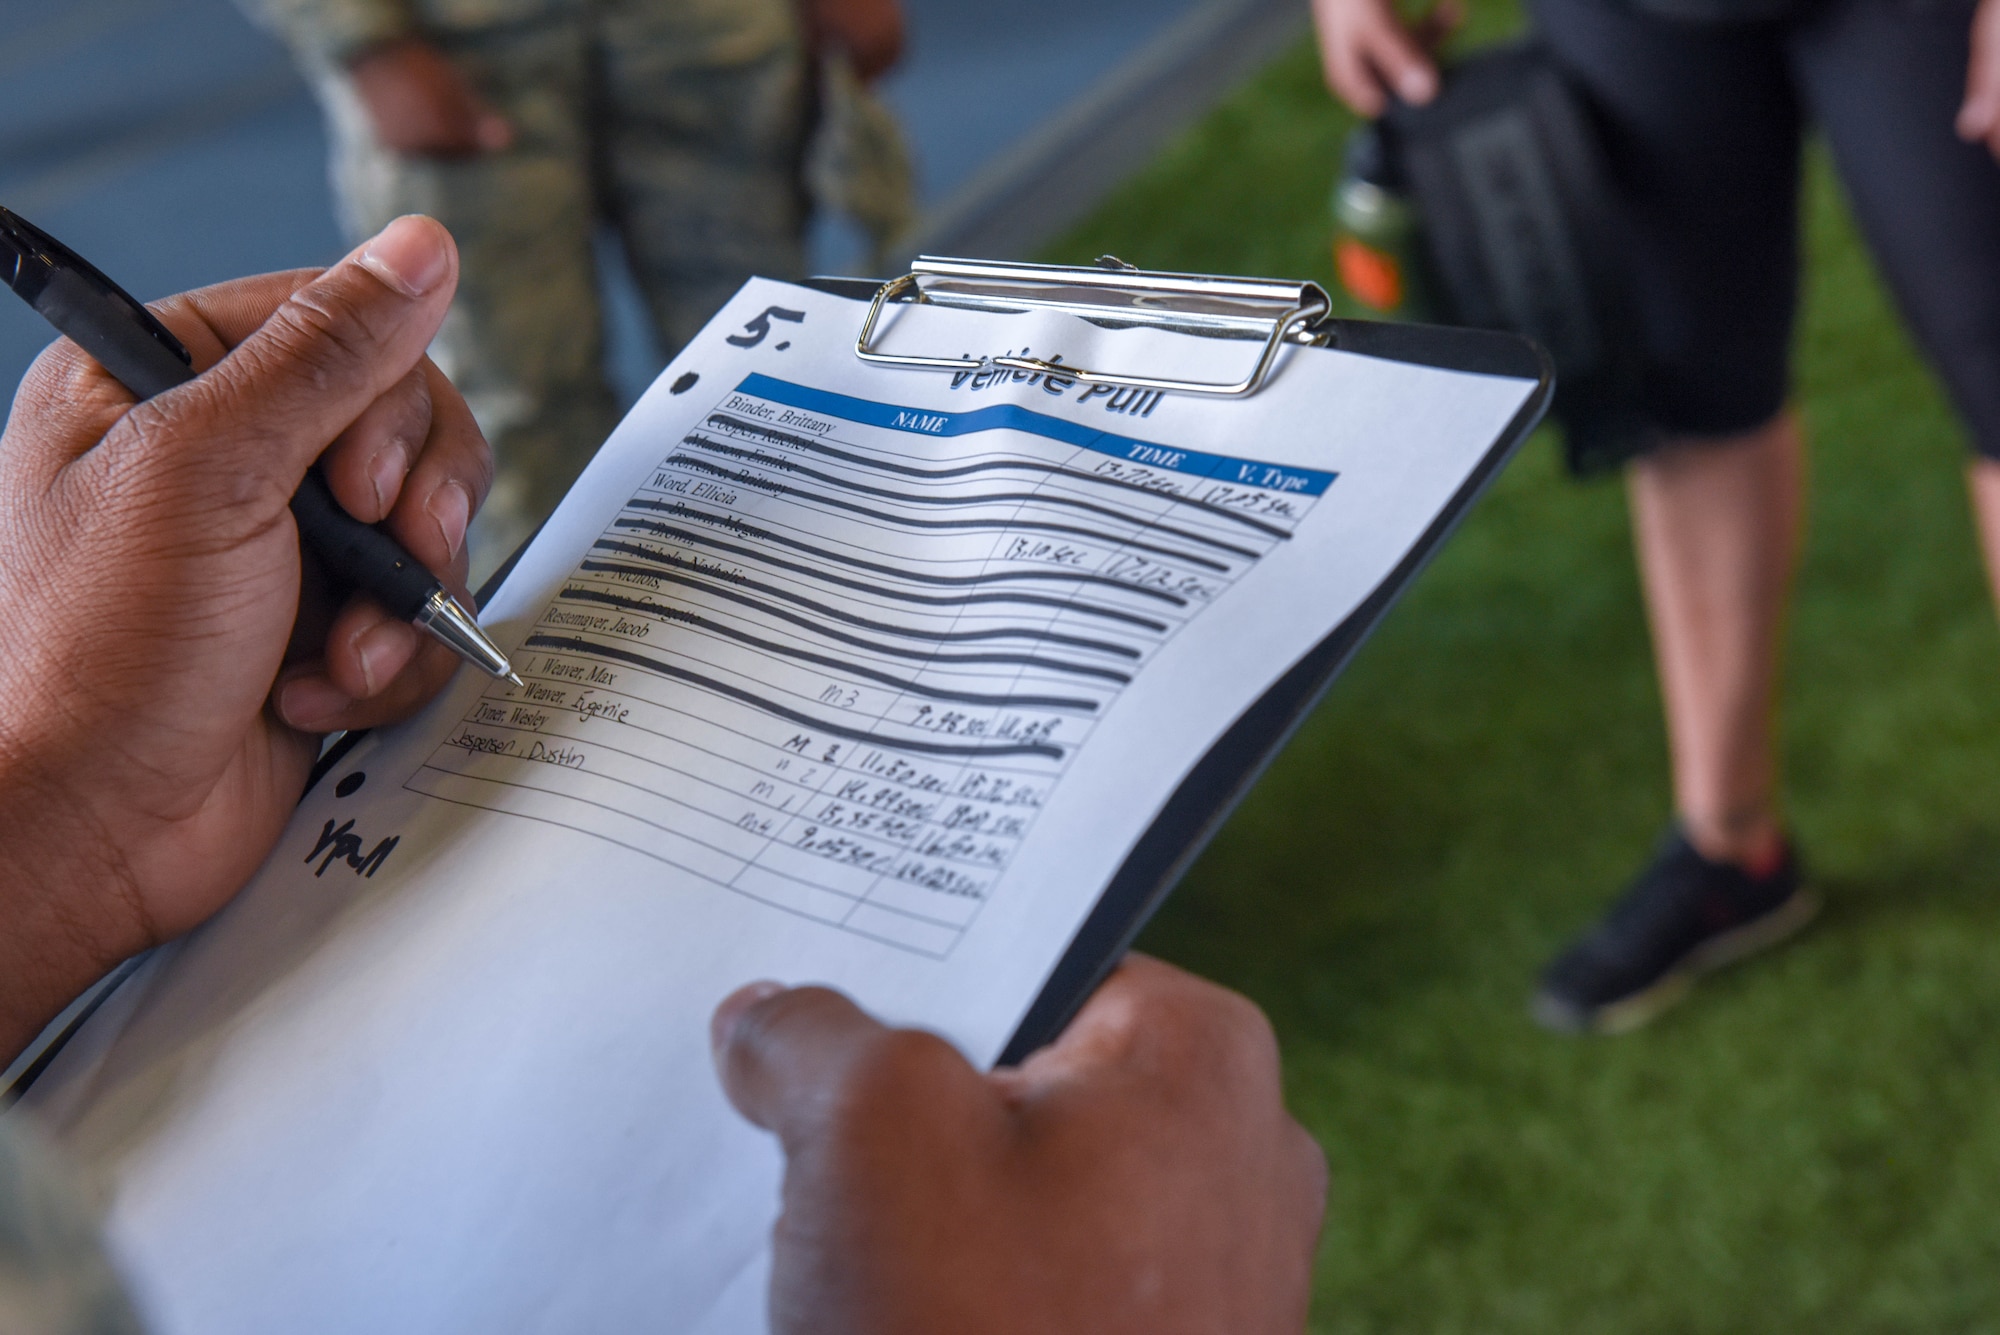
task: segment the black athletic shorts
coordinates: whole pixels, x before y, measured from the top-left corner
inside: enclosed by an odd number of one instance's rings
[[[1772,419],[1788,395],[1791,335],[1799,288],[1800,141],[1808,121],[1823,129],[1861,229],[1913,333],[1943,380],[1979,454],[2000,459],[2000,167],[1985,146],[1960,142],[1953,128],[1965,85],[1974,0],[1802,0],[1791,19],[1733,23],[1690,22],[1648,14],[1628,0],[1531,0],[1538,28],[1558,59],[1589,90],[1603,120],[1609,165],[1627,206],[1636,301],[1647,347],[1646,410],[1670,435],[1717,436],[1747,431]]]

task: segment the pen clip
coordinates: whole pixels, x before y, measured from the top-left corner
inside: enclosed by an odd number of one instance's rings
[[[13,255],[14,271],[9,286],[33,304],[56,272],[75,273],[127,311],[136,324],[186,366],[192,367],[192,354],[149,310],[78,254],[53,237],[6,208],[0,206],[0,240]]]

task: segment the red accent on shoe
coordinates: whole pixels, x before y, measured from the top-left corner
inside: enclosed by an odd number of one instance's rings
[[[1745,873],[1754,881],[1764,881],[1778,874],[1784,868],[1789,856],[1789,847],[1783,837],[1775,838],[1761,851],[1761,855],[1745,861],[1741,864]]]

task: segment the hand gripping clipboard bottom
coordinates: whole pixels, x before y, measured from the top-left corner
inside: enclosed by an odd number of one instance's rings
[[[1015,1065],[1054,1039],[1123,957],[1145,925],[1386,614],[1540,422],[1554,392],[1554,367],[1547,353],[1525,337],[1503,332],[1342,320],[1311,310],[1312,284],[1244,285],[1308,293],[1307,301],[1273,310],[1266,291],[1263,316],[1273,331],[1266,351],[1288,341],[1425,366],[1534,381],[1537,387],[1405,558],[1353,613],[1293,666],[1216,741],[1168,799],[1106,886],[1001,1054],[998,1065]],[[136,970],[143,956],[124,963],[76,1002],[8,1088],[0,1088],[0,1111],[20,1097],[118,985]],[[1049,266],[991,266],[1015,278],[1027,271],[1113,283],[1128,293],[1142,280],[1162,278],[1188,287],[1209,281],[1190,276],[1142,274],[1107,260],[1094,269],[1067,270]],[[802,284],[832,295],[877,303],[893,285],[860,279],[814,278]],[[1199,314],[1188,322],[1170,316],[1143,321],[1188,332],[1242,337],[1242,320],[1204,320]],[[350,732],[328,747],[308,778],[307,793],[367,734]],[[1266,356],[1256,376],[1233,386],[1178,386],[1196,393],[1247,394],[1259,387],[1272,359]],[[485,605],[535,538],[531,535],[477,592]],[[1106,323],[1136,323],[1129,309],[1101,311]],[[954,260],[954,274],[964,279],[978,267]],[[1063,306],[1089,318],[1072,293]]]

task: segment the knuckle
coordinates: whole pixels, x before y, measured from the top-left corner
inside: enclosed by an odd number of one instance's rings
[[[1193,980],[1164,1002],[1161,1016],[1144,1027],[1147,1037],[1164,1044],[1166,1060],[1177,1067],[1211,1076],[1219,1087],[1269,1093],[1274,1100],[1278,1097],[1279,1054],[1275,1032],[1263,1011],[1243,995],[1204,980]]]
[[[906,1143],[917,1133],[927,1111],[934,1109],[950,1076],[957,1053],[936,1036],[903,1030],[883,1030],[864,1040],[834,1081],[823,1091],[820,1109],[827,1144],[838,1152],[854,1156],[888,1141]]]
[[[332,390],[349,388],[372,379],[374,363],[382,348],[384,332],[369,319],[366,303],[354,301],[337,281],[322,280],[297,291],[279,308],[265,328],[271,332],[271,353],[308,372],[317,387]],[[263,351],[265,341],[254,338],[238,349],[253,348]]]
[[[1275,1045],[1275,1035],[1267,1016],[1259,1006],[1242,993],[1218,984],[1209,983],[1209,1001],[1213,1008],[1218,1028],[1236,1042]]]
[[[1240,993],[1228,992],[1227,997],[1228,1023],[1236,1049],[1254,1055],[1275,1070],[1279,1055],[1279,1042],[1274,1026],[1262,1008]]]
[[[1183,982],[1173,998],[1183,1021],[1190,1031],[1224,1047],[1275,1047],[1275,1037],[1269,1022],[1261,1009],[1243,994],[1209,980],[1184,974]]]
[[[425,373],[427,401],[431,404],[431,429],[434,441],[448,449],[452,471],[474,486],[476,499],[482,500],[489,494],[495,475],[493,451],[470,408],[457,388],[441,369],[427,359],[422,368]]]
[[[1299,1177],[1304,1184],[1308,1198],[1323,1203],[1331,1187],[1330,1167],[1324,1149],[1305,1127],[1294,1119],[1287,1118],[1293,1143],[1292,1157],[1296,1164]]]
[[[482,505],[491,492],[496,476],[496,470],[492,451],[476,427],[468,426],[464,436],[450,454],[445,471],[453,478],[467,485],[476,507]]]
[[[385,392],[378,402],[390,434],[406,437],[418,443],[428,434],[433,417],[433,403],[426,377],[414,371]]]
[[[1291,1181],[1294,1185],[1295,1216],[1300,1231],[1308,1244],[1320,1235],[1329,1210],[1332,1182],[1326,1155],[1317,1141],[1294,1123],[1295,1148],[1291,1157]]]
[[[476,498],[481,504],[490,495],[497,473],[495,457],[491,447],[477,427],[470,426],[471,447],[468,452],[470,458],[472,475],[470,479],[474,485]]]
[[[261,331],[270,337],[252,337],[229,351],[222,364],[233,377],[255,380],[266,379],[282,371],[295,355],[288,342],[298,337],[297,333],[279,323],[279,314],[274,314]],[[216,377],[204,377],[194,382],[199,386],[210,386]]]
[[[909,1100],[931,1086],[957,1057],[956,1051],[936,1035],[914,1030],[884,1030],[866,1041],[856,1061],[849,1066],[842,1086],[847,1099],[870,1109],[883,1105],[906,1106]]]
[[[369,332],[350,306],[325,292],[308,289],[294,296],[278,313],[277,319],[282,326],[295,333],[297,341],[307,349],[323,347],[333,350],[339,360],[357,364],[365,360],[374,345]]]
[[[35,358],[20,385],[16,400],[62,402],[85,390],[90,379],[91,363],[78,346],[67,338],[60,338],[48,345]]]
[[[432,429],[432,406],[428,389],[406,378],[379,397],[336,442],[342,456],[358,468],[384,448],[398,448],[409,466],[415,464]]]
[[[18,444],[8,457],[29,454],[64,463],[90,450],[132,407],[132,396],[67,338],[45,347],[24,375],[7,416],[7,436]]]

